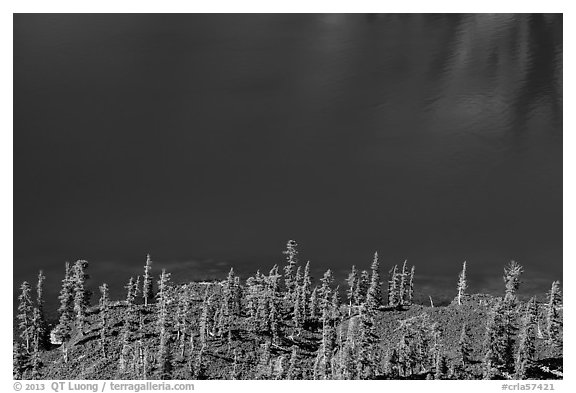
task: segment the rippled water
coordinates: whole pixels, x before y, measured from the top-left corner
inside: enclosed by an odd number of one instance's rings
[[[290,237],[300,241],[301,255],[320,271],[331,267],[342,279],[351,264],[369,266],[373,251],[378,250],[384,267],[407,259],[417,266],[419,293],[450,296],[462,261],[467,258],[472,290],[501,292],[501,268],[510,258],[526,266],[524,293],[541,292],[562,275],[562,17],[557,15],[483,15],[19,15],[15,16],[14,63],[14,127],[15,153],[14,280],[32,279],[39,268],[46,269],[52,293],[56,291],[64,260],[89,259],[95,285],[105,280],[118,287],[130,274],[138,274],[147,252],[151,252],[158,268],[170,267],[176,280],[221,275],[232,266],[244,275],[282,261],[281,249]]]

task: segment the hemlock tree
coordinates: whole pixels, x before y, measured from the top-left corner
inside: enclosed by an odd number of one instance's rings
[[[267,309],[268,313],[264,318],[267,322],[268,331],[272,334],[273,342],[276,344],[280,334],[280,292],[279,280],[280,276],[277,265],[274,265],[270,271],[267,280],[267,292],[266,296],[268,305]],[[265,306],[263,310],[267,310]]]
[[[144,268],[143,284],[142,295],[144,302],[145,306],[147,306],[149,301],[153,299],[154,296],[153,291],[153,283],[151,274],[150,274],[152,262],[150,255],[151,254],[147,254],[146,262]]]
[[[48,342],[48,327],[44,311],[44,282],[46,278],[44,275],[42,270],[40,270],[38,275],[38,279],[36,287],[36,310],[38,323],[36,329],[36,334],[38,335],[39,343],[40,348],[44,349],[47,348]]]
[[[109,307],[109,290],[108,285],[105,283],[99,287],[101,295],[100,300],[99,298],[100,317],[101,326],[100,331],[100,345],[103,358],[107,358],[106,338],[108,331]]]
[[[127,291],[126,301],[129,306],[133,305],[135,301],[135,283],[133,277],[130,277],[129,281],[125,287],[124,287]]]
[[[318,292],[317,287],[314,287],[310,297],[308,310],[309,308],[309,313],[308,317],[310,321],[314,323],[318,320],[319,307],[318,300]]]
[[[160,278],[158,282],[158,292],[156,296],[157,300],[158,325],[160,326],[165,325],[166,321],[168,299],[169,299],[170,282],[170,278],[171,274],[167,273],[165,269],[163,269]]]
[[[237,368],[238,368],[238,353],[237,349],[234,349],[233,356],[233,362],[232,369],[230,373],[230,379],[233,380],[237,380],[239,375]]]
[[[284,282],[286,290],[286,299],[289,301],[293,300],[293,295],[295,291],[296,286],[294,278],[295,268],[298,261],[297,255],[298,255],[297,247],[297,243],[293,240],[289,240],[286,245],[286,249],[283,253],[286,257],[286,264],[283,269],[284,271]]]
[[[400,321],[400,340],[396,348],[398,368],[400,375],[404,377],[432,370],[436,367],[438,356],[440,350],[439,339],[439,332],[436,323],[432,323],[428,314],[422,312],[422,314]]]
[[[464,261],[463,264],[462,269],[459,275],[457,289],[457,299],[458,305],[462,305],[462,300],[465,294],[466,288],[467,290],[466,271],[466,261]]]
[[[366,301],[366,297],[370,282],[370,275],[368,271],[364,270],[360,273],[360,279],[358,287],[358,303],[359,305],[365,302]]]
[[[330,302],[332,291],[331,286],[334,280],[332,272],[329,268],[320,280],[321,281],[321,285],[319,289],[318,294],[320,305],[320,310],[321,314],[326,309],[328,309]]]
[[[374,313],[378,309],[382,302],[381,291],[381,287],[379,271],[379,265],[378,256],[377,252],[375,252],[373,260],[371,267],[371,276],[370,285],[368,289],[365,302],[368,309],[370,313]]]
[[[118,368],[121,375],[127,377],[132,377],[128,374],[130,365],[129,360],[129,356],[132,351],[131,343],[132,339],[132,324],[130,316],[130,313],[125,313],[122,328],[120,334],[120,349],[119,364]]]
[[[157,358],[157,362],[158,366],[157,373],[158,377],[162,380],[170,380],[172,376],[172,355],[171,351],[169,347],[169,339],[168,334],[166,330],[166,322],[165,320],[161,323],[160,332],[160,340]]]
[[[340,360],[341,370],[341,374],[344,379],[356,379],[356,361],[355,357],[357,349],[357,345],[358,337],[356,325],[359,318],[359,316],[356,316],[349,319],[348,327],[346,335],[346,340],[344,344],[343,352]]]
[[[398,281],[397,264],[389,271],[388,292],[388,305],[393,307],[397,306],[399,302],[398,295]]]
[[[485,379],[491,379],[500,374],[511,373],[514,368],[514,337],[516,328],[512,323],[511,313],[513,303],[508,301],[498,300],[494,305],[490,311],[486,327],[486,332],[484,344],[484,351],[483,370]]]
[[[302,315],[306,318],[308,314],[309,309],[308,304],[311,294],[311,284],[310,267],[310,263],[308,260],[304,269],[300,293],[301,299],[300,299],[302,310]]]
[[[45,330],[43,324],[42,318],[38,307],[33,307],[32,312],[31,324],[32,330],[32,347],[34,352],[38,352],[38,357],[42,340],[45,336]]]
[[[134,284],[133,290],[135,299],[136,299],[140,296],[141,292],[141,279],[140,275],[138,275]]]
[[[202,305],[202,309],[199,322],[199,334],[200,344],[204,347],[207,341],[209,328],[208,323],[210,300],[208,289],[207,287]]]
[[[293,308],[292,319],[296,330],[300,335],[300,330],[303,328],[305,320],[305,308],[303,302],[304,300],[302,296],[302,287],[301,282],[302,278],[301,273],[301,268],[299,265],[296,272],[295,281],[294,303]]]
[[[520,284],[520,278],[519,278],[523,271],[523,267],[513,260],[504,268],[504,274],[503,278],[505,283],[505,294],[504,301],[508,301],[517,302],[516,293]]]
[[[379,362],[376,356],[377,355],[374,348],[377,338],[374,331],[374,318],[373,311],[364,303],[360,308],[359,321],[357,333],[356,373],[359,379],[372,379],[376,373],[376,366]]]
[[[88,266],[88,262],[84,260],[78,260],[74,266],[74,311],[76,314],[76,325],[80,333],[83,334],[83,330],[86,317],[86,310],[89,305],[90,293],[86,287],[86,280],[90,277],[85,273]]]
[[[438,380],[442,380],[446,379],[448,372],[448,365],[446,355],[442,352],[438,352],[435,371],[434,379]]]
[[[42,366],[41,357],[40,359],[39,337],[35,335],[32,346],[31,361],[31,367],[32,369],[31,376],[33,380],[41,379],[40,369]]]
[[[334,297],[330,286],[333,281],[332,272],[328,269],[321,280],[322,284],[320,291],[320,308],[322,328],[322,341],[318,352],[319,360],[319,367],[318,372],[322,379],[327,379],[331,372],[330,366],[331,362],[331,355],[333,350],[335,338],[335,332],[333,324],[333,317],[336,312],[333,308],[338,308],[338,296]]]
[[[248,327],[250,331],[257,332],[261,324],[260,317],[260,311],[261,305],[264,295],[263,296],[264,286],[264,278],[258,269],[255,276],[249,277],[246,281],[246,297],[249,319],[249,323]]]
[[[346,293],[347,295],[347,299],[349,304],[348,311],[348,315],[351,316],[352,310],[352,306],[356,304],[356,300],[357,288],[359,281],[358,273],[354,264],[350,273],[347,279],[348,289]]]
[[[521,326],[518,341],[518,347],[516,355],[515,363],[516,379],[526,379],[527,372],[535,358],[536,349],[535,348],[535,334],[536,328],[537,306],[536,300],[533,296],[526,306],[526,309],[522,318]]]
[[[32,300],[30,296],[31,288],[28,282],[24,281],[20,287],[21,291],[19,298],[18,313],[17,318],[19,321],[20,337],[24,340],[26,351],[30,352],[32,342],[34,333],[32,321],[32,312],[33,314]]]
[[[188,331],[188,325],[187,320],[188,312],[190,308],[190,298],[188,293],[181,291],[177,297],[177,309],[175,319],[175,326],[177,334],[176,339],[178,341],[180,341],[181,355],[183,358],[185,350],[186,335]]]
[[[233,308],[232,310],[233,314],[238,316],[242,314],[242,302],[243,292],[239,276],[235,276],[234,279],[234,289],[232,303],[233,301]]]
[[[165,269],[163,269],[158,284],[158,292],[156,296],[157,311],[158,315],[157,320],[157,325],[160,342],[157,359],[158,367],[158,375],[160,379],[170,379],[172,370],[171,355],[169,344],[169,335],[166,328],[168,321],[168,313],[167,306],[169,298],[170,282],[171,273],[167,273]]]
[[[458,346],[458,354],[459,362],[463,369],[466,369],[470,364],[471,359],[472,347],[467,325],[465,322],[462,328]]]
[[[402,266],[402,269],[400,275],[399,296],[398,295],[399,300],[399,304],[402,306],[408,303],[406,299],[408,291],[408,280],[409,280],[407,268],[407,260],[405,260]]]
[[[410,277],[408,283],[408,304],[411,305],[413,301],[414,289],[414,280],[415,270],[415,266],[413,265],[410,272]]]
[[[59,295],[60,305],[58,309],[59,317],[59,322],[54,331],[55,342],[64,343],[69,340],[72,331],[72,327],[74,320],[74,284],[73,269],[67,261],[65,264],[65,276],[62,282],[61,290]]]
[[[222,291],[219,320],[218,325],[219,331],[219,335],[229,335],[231,331],[233,319],[232,316],[234,307],[235,307],[234,301],[235,291],[235,276],[233,268],[231,268],[228,274],[227,278],[224,282],[222,287]]]
[[[298,347],[294,344],[292,347],[291,357],[290,357],[288,369],[286,375],[286,379],[291,380],[296,380],[301,378],[301,371],[298,360]]]
[[[26,367],[25,364],[25,357],[24,350],[21,344],[15,340],[13,340],[13,379],[18,380],[23,379],[23,375]]]
[[[562,347],[562,337],[561,333],[562,321],[560,313],[560,309],[562,308],[562,298],[560,288],[560,281],[553,281],[549,295],[549,299],[547,307],[546,319],[547,323],[546,329],[548,342],[557,347]]]

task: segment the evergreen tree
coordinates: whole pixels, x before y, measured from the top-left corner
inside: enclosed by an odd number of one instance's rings
[[[210,303],[210,298],[208,294],[208,289],[207,287],[202,305],[202,309],[199,322],[200,343],[203,348],[205,346],[207,341],[209,328],[208,323],[208,318]]]
[[[257,368],[257,379],[268,379],[271,375],[271,368],[272,364],[271,359],[271,345],[270,341],[266,341],[262,346],[261,344],[261,349],[259,355],[258,363]]]
[[[129,373],[130,360],[130,355],[132,351],[131,343],[132,339],[132,324],[131,320],[130,313],[126,313],[124,316],[124,320],[120,334],[120,344],[119,371],[120,375],[128,379],[132,379]]]
[[[537,314],[537,307],[536,300],[533,296],[526,306],[526,309],[522,318],[521,326],[518,341],[518,347],[516,355],[516,361],[515,366],[517,379],[526,379],[526,374],[535,359],[536,350],[535,347],[536,320]]]
[[[76,315],[76,326],[82,335],[86,317],[86,310],[89,306],[90,292],[86,287],[86,280],[90,277],[85,273],[88,266],[88,262],[84,260],[78,260],[75,264],[73,269],[74,271],[74,311]]]
[[[324,274],[321,280],[321,285],[318,292],[319,304],[321,316],[324,311],[329,309],[332,292],[331,286],[334,280],[332,272],[329,268]]]
[[[125,287],[124,287],[127,291],[126,301],[128,305],[133,305],[135,301],[136,291],[136,286],[133,277],[130,277],[129,281]]]
[[[240,281],[240,277],[235,275],[234,280],[233,305],[233,314],[239,316],[242,314],[242,302],[243,292]]]
[[[381,292],[381,285],[379,271],[379,265],[378,256],[377,252],[375,252],[373,261],[371,267],[371,278],[370,285],[367,292],[366,301],[366,306],[370,311],[371,313],[375,312],[382,303]]]
[[[332,270],[328,269],[321,280],[321,286],[318,292],[320,311],[320,321],[322,324],[322,341],[318,355],[320,357],[318,366],[319,378],[324,379],[328,379],[330,371],[331,354],[333,349],[333,338],[334,334],[331,317],[332,295],[332,291],[331,286],[333,282]]]
[[[306,317],[305,312],[305,308],[303,302],[304,300],[302,294],[303,288],[301,284],[301,270],[300,265],[297,269],[295,282],[294,303],[292,317],[292,319],[296,330],[300,335],[300,331],[303,327]]]
[[[227,309],[231,309],[233,301],[235,286],[235,276],[233,268],[231,268],[228,274],[226,279],[223,283],[222,288],[222,292],[223,302]]]
[[[246,281],[246,294],[247,310],[249,317],[249,330],[254,332],[258,330],[260,326],[261,322],[259,318],[259,310],[261,299],[263,296],[263,279],[260,271],[257,271],[254,277],[249,277]]]
[[[41,357],[40,356],[39,337],[35,335],[32,346],[31,361],[31,379],[36,380],[41,379],[42,376],[40,372],[42,365]]]
[[[356,323],[360,316],[356,316],[349,319],[347,332],[346,335],[346,340],[344,344],[340,361],[340,372],[343,379],[356,379],[356,361],[357,335]]]
[[[74,280],[73,269],[67,261],[65,267],[65,275],[62,284],[61,290],[59,295],[60,305],[58,309],[59,317],[59,322],[54,331],[54,335],[56,340],[63,343],[69,340],[72,331],[72,327],[74,320]]]
[[[413,300],[414,288],[414,280],[415,270],[415,266],[412,266],[410,273],[410,277],[408,283],[408,289],[407,293],[408,297],[408,304],[412,304]]]
[[[374,333],[374,317],[369,307],[368,308],[365,302],[360,308],[358,331],[357,335],[358,339],[357,345],[356,368],[356,373],[359,379],[365,380],[374,378],[376,370],[376,365],[378,362],[374,348],[376,341],[376,337]]]
[[[25,369],[26,356],[24,352],[24,349],[20,343],[13,339],[13,379],[18,380],[23,379],[23,376]]]
[[[389,379],[397,379],[400,375],[400,368],[398,352],[396,348],[392,348],[389,352],[387,357],[385,369],[385,373],[388,375]]]
[[[199,380],[200,379],[204,379],[206,368],[204,362],[204,360],[205,344],[203,344],[197,354],[196,361],[193,370],[193,379]]]
[[[389,271],[388,292],[388,305],[392,307],[396,307],[399,303],[398,288],[398,281],[397,264]]]
[[[147,254],[146,262],[144,268],[143,285],[142,294],[145,306],[147,306],[148,302],[152,300],[154,296],[153,291],[153,283],[151,274],[150,274],[152,262],[150,255],[151,254]]]
[[[35,312],[37,315],[36,319],[37,321],[36,330],[36,334],[38,337],[40,349],[46,349],[48,345],[48,327],[44,311],[44,282],[46,278],[44,275],[42,270],[40,270],[38,275],[38,279],[36,289],[36,305]]]
[[[504,269],[504,274],[503,278],[505,283],[505,295],[504,300],[516,302],[516,293],[520,284],[520,276],[523,271],[523,267],[517,263],[513,259]]]
[[[219,333],[221,335],[227,335],[230,331],[232,324],[232,316],[234,307],[235,285],[235,276],[233,268],[231,268],[226,279],[223,284],[221,302],[220,306]]]
[[[427,313],[422,314],[400,321],[400,341],[396,347],[398,360],[397,359],[399,376],[408,376],[419,373],[429,371],[436,367],[440,348],[440,333],[436,324],[431,322]]]
[[[184,351],[186,336],[188,328],[187,321],[187,317],[188,311],[190,307],[190,303],[189,294],[183,291],[178,294],[177,303],[175,322],[175,326],[177,333],[176,339],[180,341],[181,349],[181,356],[184,356]]]
[[[165,269],[162,269],[161,275],[158,281],[158,293],[156,294],[157,306],[160,311],[165,311],[166,307],[169,297],[170,285],[171,273],[167,273]]]
[[[365,303],[368,289],[369,288],[370,280],[370,274],[368,271],[364,270],[360,273],[360,279],[358,287],[358,292],[357,297],[358,305]]]
[[[298,347],[294,344],[292,347],[291,357],[290,357],[288,369],[286,375],[286,379],[291,380],[296,380],[301,378],[301,371],[300,366],[298,360]]]
[[[268,330],[272,335],[274,344],[275,342],[276,344],[280,334],[280,309],[279,305],[280,301],[280,292],[279,281],[280,275],[278,272],[278,268],[276,265],[270,270],[267,281],[267,301],[268,305],[267,309],[268,313],[264,318],[267,322]]]
[[[141,294],[141,279],[140,275],[138,275],[134,284],[134,286],[133,290],[135,299],[137,299]]]
[[[29,352],[31,348],[34,332],[34,327],[32,322],[33,312],[32,300],[30,294],[31,288],[28,282],[24,281],[20,287],[21,291],[19,298],[18,313],[17,318],[19,321],[20,337],[24,340],[26,351]]]
[[[230,379],[233,380],[237,380],[238,378],[238,354],[236,349],[234,349],[233,356],[234,354],[233,361],[232,370],[230,374]]]
[[[341,320],[342,316],[340,310],[341,300],[339,290],[339,285],[332,293],[330,309],[330,317],[334,322],[335,320],[334,325],[338,325],[336,324]]]
[[[437,356],[438,356],[436,363],[436,366],[434,379],[438,380],[442,380],[446,379],[448,372],[448,365],[446,355],[443,353],[439,352]]]
[[[471,342],[468,330],[468,326],[464,322],[461,333],[459,341],[458,351],[459,359],[461,365],[464,369],[470,365],[472,349]]]
[[[108,331],[109,309],[109,290],[108,285],[105,283],[99,287],[101,295],[99,300],[100,316],[101,327],[100,332],[100,344],[102,355],[105,359],[107,357],[107,353],[106,338]]]
[[[156,296],[157,300],[158,317],[157,321],[160,343],[157,360],[158,365],[157,374],[160,379],[171,379],[172,365],[171,352],[169,346],[169,335],[166,328],[168,324],[168,312],[167,307],[170,294],[170,278],[171,274],[167,273],[165,269],[163,269],[158,284],[158,292]]]
[[[463,264],[458,280],[457,291],[457,299],[458,305],[462,305],[462,300],[465,295],[466,289],[467,289],[466,272],[466,261],[464,261]]]
[[[308,316],[310,321],[313,322],[317,321],[318,319],[319,310],[318,293],[317,287],[315,287],[312,292],[310,297],[309,304],[309,314]]]
[[[348,302],[349,303],[348,314],[350,317],[352,314],[352,306],[357,305],[356,300],[357,288],[359,284],[359,278],[358,273],[354,264],[350,273],[347,279],[348,288],[346,293]]]
[[[398,297],[399,301],[399,305],[403,306],[408,303],[407,299],[409,289],[408,285],[409,281],[409,274],[407,270],[407,260],[405,260],[402,266],[402,269],[400,275],[399,293]]]
[[[562,303],[562,298],[559,281],[554,281],[550,290],[546,316],[547,326],[546,325],[547,335],[547,341],[556,347],[562,347],[562,337],[561,333],[562,323],[561,313]]]
[[[294,306],[294,311],[292,314],[292,322],[294,323],[294,327],[299,334],[304,325],[304,322],[307,316],[303,313],[302,296],[302,287],[297,284],[294,299],[295,299]]]
[[[484,345],[484,351],[485,355],[483,360],[484,378],[489,379],[494,378],[495,375],[509,373],[513,371],[514,365],[514,338],[516,328],[513,323],[513,303],[509,301],[498,300],[494,305],[490,311],[486,327],[486,333]]]
[[[286,264],[283,269],[284,271],[284,280],[286,291],[286,299],[289,301],[293,301],[293,297],[296,287],[295,279],[294,275],[295,271],[295,267],[298,262],[298,252],[296,248],[298,244],[293,240],[289,240],[286,246],[286,250],[282,253],[286,255]]]
[[[159,379],[164,380],[168,380],[172,379],[172,372],[173,368],[172,363],[172,354],[170,349],[168,340],[169,340],[168,334],[166,328],[166,322],[164,319],[164,323],[160,322],[160,342],[158,352],[157,362],[158,366],[157,373]]]
[[[309,301],[311,294],[311,284],[310,267],[310,263],[311,262],[307,261],[302,278],[302,282],[300,292],[300,298],[301,296],[300,302],[302,309],[302,315],[306,317],[309,313]]]

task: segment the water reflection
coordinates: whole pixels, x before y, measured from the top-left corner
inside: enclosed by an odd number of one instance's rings
[[[498,288],[502,265],[513,257],[526,266],[526,280],[533,289],[562,275],[562,15],[356,15],[35,15],[15,17],[15,211],[14,280],[30,279],[40,267],[55,273],[48,280],[56,289],[63,260],[83,257],[95,264],[94,285],[113,276],[109,270],[120,264],[125,271],[139,272],[144,253],[151,252],[160,266],[171,261],[219,261],[195,265],[197,275],[225,272],[231,264],[240,272],[281,262],[280,250],[288,237],[296,237],[305,254],[319,270],[329,267],[342,273],[352,264],[362,265],[377,248],[386,266],[408,258],[417,266],[421,283],[441,283],[456,275],[463,259],[469,260],[472,289]]]

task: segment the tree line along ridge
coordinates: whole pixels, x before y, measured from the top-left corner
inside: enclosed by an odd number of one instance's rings
[[[448,307],[427,307],[413,303],[415,267],[404,264],[391,267],[383,283],[378,255],[375,253],[369,270],[359,270],[353,265],[341,292],[329,268],[315,284],[310,272],[310,262],[299,264],[298,244],[291,239],[286,245],[284,266],[275,265],[267,274],[258,271],[243,282],[232,268],[224,280],[173,285],[170,273],[164,270],[154,280],[151,256],[147,256],[142,276],[131,277],[125,287],[126,299],[112,301],[107,283],[100,284],[98,303],[92,306],[92,294],[86,285],[88,261],[80,260],[66,265],[60,293],[57,319],[50,325],[44,309],[44,274],[40,270],[35,289],[26,281],[21,284],[16,318],[18,333],[13,342],[13,375],[15,379],[426,379],[539,379],[562,378],[562,299],[559,281],[553,281],[546,302],[538,303],[535,297],[522,302],[517,295],[523,268],[513,260],[504,269],[504,297],[467,294],[466,261],[456,281],[455,298]]]

